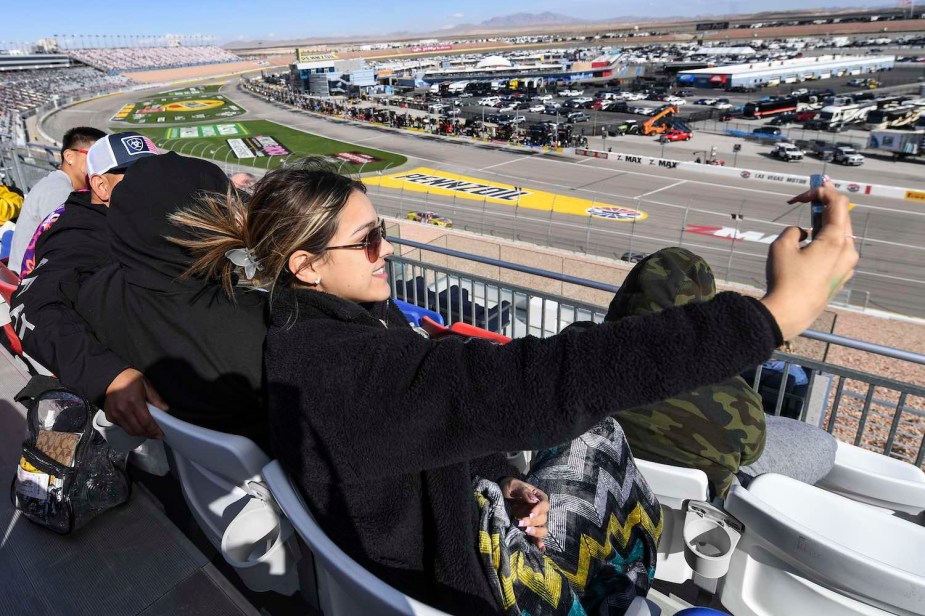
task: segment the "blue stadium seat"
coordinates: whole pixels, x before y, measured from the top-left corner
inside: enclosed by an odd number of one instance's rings
[[[395,298],[394,301],[399,308],[405,315],[409,322],[416,326],[420,326],[420,319],[425,316],[442,325],[444,324],[444,319],[439,313]]]

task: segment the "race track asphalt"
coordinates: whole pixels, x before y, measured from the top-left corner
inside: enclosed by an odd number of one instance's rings
[[[373,185],[369,192],[383,214],[403,217],[408,210],[430,210],[452,219],[456,228],[617,259],[627,250],[650,252],[667,245],[682,245],[708,258],[718,278],[763,287],[767,242],[789,224],[808,225],[808,206],[790,207],[785,185],[564,155],[528,154],[483,145],[461,144],[327,119],[273,105],[239,90],[231,80],[222,91],[249,111],[236,119],[266,119],[335,139],[401,153],[409,159],[402,172],[425,168],[533,191],[586,199],[588,207],[611,206],[644,211],[647,218],[633,222],[530,209],[514,202],[506,205],[483,199],[399,190]],[[925,318],[925,203],[852,194],[854,230],[862,258],[850,287],[849,303]],[[120,130],[108,120],[121,106],[151,92],[146,90],[96,99],[55,113],[42,124],[45,132],[58,140],[70,126],[85,125]],[[856,182],[883,184],[923,189],[923,164],[868,160],[864,167],[827,169],[833,177]],[[746,143],[737,159],[737,167],[804,173],[816,172],[821,163],[808,160],[799,166],[768,159],[761,148]],[[693,151],[716,145],[721,152],[731,151],[731,137],[704,134],[702,143],[668,144],[664,156],[689,161]],[[650,138],[632,137],[606,140],[613,150],[659,157],[663,148]],[[740,240],[729,239],[738,230]]]

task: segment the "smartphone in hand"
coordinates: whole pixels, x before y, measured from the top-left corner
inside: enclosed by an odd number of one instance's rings
[[[811,237],[814,241],[822,227],[823,212],[825,207],[823,203],[814,199],[811,203],[811,221],[812,233]],[[823,187],[824,182],[828,180],[827,176],[823,174],[812,174],[810,177],[810,189]]]

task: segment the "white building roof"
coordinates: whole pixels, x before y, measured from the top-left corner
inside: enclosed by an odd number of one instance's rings
[[[753,48],[745,46],[746,47],[701,47],[691,53],[693,54],[704,55],[752,55],[756,53]]]
[[[691,74],[705,74],[709,75],[724,74],[732,76],[755,75],[770,73],[791,72],[803,70],[833,70],[858,66],[872,65],[895,61],[895,56],[838,56],[824,55],[785,60],[764,61],[682,71],[678,75]]]

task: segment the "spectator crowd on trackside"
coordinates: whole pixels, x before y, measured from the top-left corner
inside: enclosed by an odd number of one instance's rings
[[[170,47],[133,47],[111,48],[92,48],[72,50],[67,51],[69,56],[85,64],[110,73],[134,70],[148,70],[174,68],[198,65],[241,61],[240,57],[217,46],[174,46]]]
[[[474,119],[466,120],[450,117],[437,117],[426,113],[426,102],[418,105],[386,99],[382,101],[390,106],[381,106],[379,102],[364,95],[358,98],[341,98],[317,97],[291,90],[286,85],[270,83],[257,79],[243,79],[242,88],[267,101],[294,107],[307,111],[354,121],[374,123],[400,129],[416,130],[444,136],[461,137],[507,143],[511,145],[530,146],[547,146],[572,145],[579,146],[586,142],[582,135],[569,135],[557,141],[544,134],[537,140],[531,133],[512,125],[501,125]],[[411,113],[416,108],[419,114]]]

